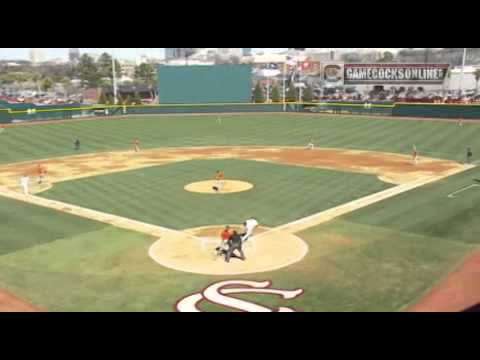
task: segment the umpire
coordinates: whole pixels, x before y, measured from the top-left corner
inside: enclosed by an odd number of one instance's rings
[[[239,258],[244,261],[246,258],[242,249],[242,235],[244,234],[238,234],[237,231],[234,231],[233,234],[227,243],[228,245],[228,250],[226,251],[225,260],[227,263],[230,262],[230,259],[234,251],[236,250],[240,253],[240,257]]]

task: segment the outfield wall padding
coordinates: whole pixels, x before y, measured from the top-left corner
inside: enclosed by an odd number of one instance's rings
[[[232,64],[224,64],[220,65],[207,65],[177,66],[159,65],[157,69],[157,81],[159,103],[166,104],[187,104],[210,103],[247,103],[251,101],[252,91],[252,71],[250,65],[240,64],[236,65]]]
[[[480,105],[458,104],[426,104],[404,103],[396,103],[392,111],[392,116],[413,117],[447,118],[480,119]]]

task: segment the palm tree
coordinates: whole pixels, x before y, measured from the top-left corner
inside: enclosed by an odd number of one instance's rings
[[[476,83],[476,92],[478,95],[478,84],[480,80],[480,67],[478,70],[477,68],[474,72],[475,79]]]

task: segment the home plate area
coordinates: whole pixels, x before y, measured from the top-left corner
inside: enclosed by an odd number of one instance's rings
[[[244,261],[232,256],[230,263],[226,263],[222,257],[215,255],[215,249],[220,243],[219,235],[224,226],[217,225],[188,229],[183,232],[168,232],[152,245],[149,251],[150,257],[158,263],[166,267],[176,270],[193,273],[213,275],[227,275],[257,273],[279,269],[300,261],[306,254],[308,250],[307,244],[300,238],[287,232],[263,227],[256,228],[253,236],[242,246],[246,257]],[[243,230],[241,224],[230,227],[240,232]]]

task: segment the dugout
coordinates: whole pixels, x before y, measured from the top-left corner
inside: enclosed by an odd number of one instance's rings
[[[216,103],[251,103],[252,91],[252,70],[250,65],[242,64],[222,64],[218,65],[205,65],[179,66],[159,65],[157,69],[157,77],[158,95],[159,103],[168,104],[193,104]]]

